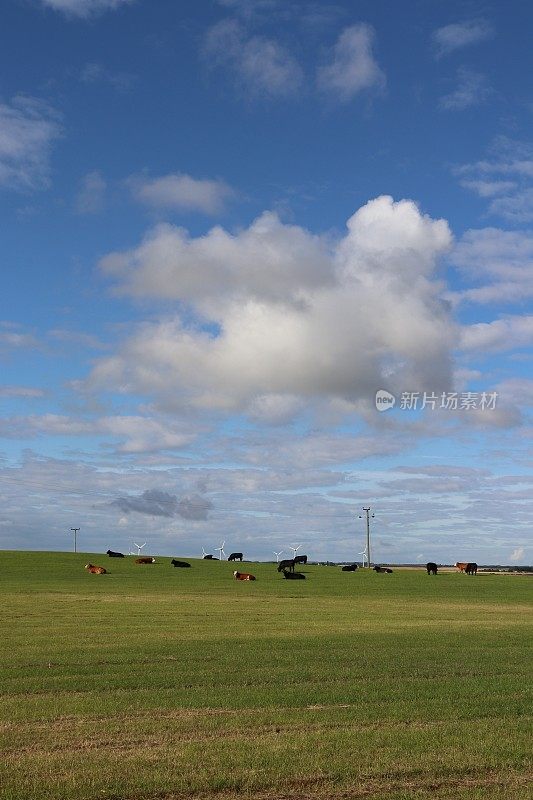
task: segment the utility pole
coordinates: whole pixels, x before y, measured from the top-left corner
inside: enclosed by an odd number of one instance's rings
[[[363,511],[365,512],[366,516],[366,546],[367,562],[367,566],[370,570],[371,557],[370,542],[370,516],[371,507],[363,507]],[[371,517],[374,518],[374,513],[372,513]],[[359,518],[362,519],[362,515],[359,515]]]
[[[76,554],[77,550],[77,533],[80,529],[79,527],[77,528],[73,528],[69,529],[73,532],[74,532],[74,551]]]

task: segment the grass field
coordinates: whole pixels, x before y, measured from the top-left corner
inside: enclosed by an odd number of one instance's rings
[[[533,579],[524,576],[439,574],[436,578],[412,569],[381,576],[370,572],[342,573],[339,568],[306,566],[306,581],[284,581],[271,564],[246,564],[259,580],[252,584],[232,581],[232,564],[190,560],[192,569],[172,569],[166,557],[147,567],[92,554],[3,552],[0,584],[3,629],[0,668],[2,673],[0,800],[168,800],[185,797],[286,799],[324,798],[459,798],[531,798],[531,664]],[[82,567],[89,560],[111,570],[108,576],[89,575]]]

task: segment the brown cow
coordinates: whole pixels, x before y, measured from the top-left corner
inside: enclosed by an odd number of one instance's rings
[[[458,572],[464,572],[467,566],[468,566],[468,562],[457,562],[453,565],[460,571]]]
[[[148,564],[155,563],[155,558],[151,557],[142,557],[135,559],[134,563],[139,564]]]
[[[107,570],[103,567],[90,564],[86,564],[84,568],[93,574],[107,574]]]
[[[252,581],[256,580],[255,576],[249,573],[242,573],[234,570],[233,575],[235,579],[235,580],[246,581]]]

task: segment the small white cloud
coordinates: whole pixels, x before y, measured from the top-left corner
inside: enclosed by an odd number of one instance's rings
[[[76,198],[76,212],[82,215],[87,215],[96,214],[103,210],[105,202],[105,196],[107,185],[100,172],[98,170],[90,172],[84,176],[81,182],[81,187]]]
[[[330,63],[320,68],[317,73],[317,81],[319,89],[335,96],[342,102],[347,102],[363,90],[376,89],[383,89],[386,82],[385,75],[379,66],[373,55],[373,46],[375,38],[374,29],[370,25],[363,23],[345,29],[339,37],[337,42],[332,51]]]
[[[458,86],[453,92],[441,98],[439,102],[439,107],[444,110],[461,110],[484,103],[490,94],[491,90],[484,75],[462,68],[458,70]]]
[[[488,198],[508,193],[514,190],[518,185],[513,181],[498,181],[476,180],[463,180],[459,182],[461,186],[470,190],[478,194],[479,197]]]
[[[303,81],[303,73],[299,65],[287,49],[277,41],[258,36],[250,36],[237,20],[223,20],[212,27],[207,33],[204,44],[203,55],[211,66],[225,67],[230,69],[239,85],[252,95],[260,95],[274,97],[283,97],[292,96],[300,87]]]
[[[14,98],[10,104],[0,104],[0,187],[23,191],[32,191],[45,188],[49,185],[50,168],[49,163],[50,152],[53,141],[61,135],[61,128],[57,112],[45,103],[35,98],[19,96]]]
[[[135,197],[141,202],[154,208],[162,208],[197,211],[211,215],[217,214],[223,211],[226,202],[236,194],[231,187],[222,180],[196,179],[186,174],[176,173],[153,179],[134,177],[129,180]]]
[[[525,548],[523,547],[517,547],[517,549],[516,547],[510,556],[509,555],[509,560],[513,562],[517,562],[523,560],[525,553]]]
[[[103,12],[107,10],[114,10],[122,6],[130,4],[136,0],[41,0],[45,6],[57,11],[63,12],[68,16],[86,18]]]
[[[436,57],[440,58],[454,51],[479,42],[488,40],[493,37],[494,31],[492,26],[487,20],[481,19],[476,20],[471,20],[460,23],[453,23],[435,30],[432,36]]]

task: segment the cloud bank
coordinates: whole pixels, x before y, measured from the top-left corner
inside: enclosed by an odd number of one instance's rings
[[[413,202],[382,196],[366,204],[348,220],[346,234],[337,240],[317,236],[296,225],[284,225],[274,213],[263,214],[246,229],[234,234],[217,227],[200,237],[190,238],[184,230],[171,225],[157,226],[136,249],[108,255],[100,264],[104,273],[115,280],[115,292],[155,302],[174,300],[178,309],[186,303],[187,313],[179,310],[159,320],[140,325],[113,356],[99,360],[84,386],[88,389],[108,388],[152,397],[163,406],[242,411],[284,417],[303,399],[339,399],[352,404],[373,397],[376,388],[440,390],[451,382],[451,349],[456,333],[447,305],[440,300],[441,286],[435,275],[438,258],[449,249],[452,239],[447,223],[424,215]]]

